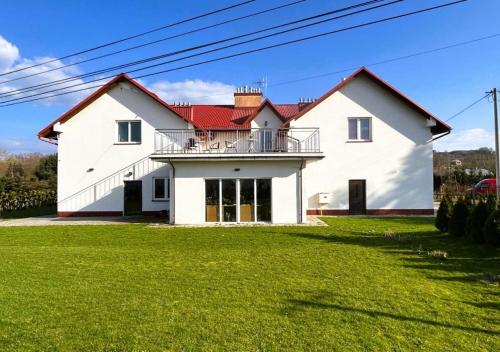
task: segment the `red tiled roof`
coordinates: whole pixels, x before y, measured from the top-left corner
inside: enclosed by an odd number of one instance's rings
[[[178,116],[191,123],[197,128],[205,129],[212,128],[249,128],[252,120],[265,106],[269,106],[283,122],[283,126],[287,126],[290,121],[301,117],[331,95],[349,83],[360,74],[365,74],[373,79],[384,88],[388,90],[428,118],[434,119],[437,124],[430,129],[434,135],[452,130],[449,126],[399,91],[367,69],[362,67],[314,102],[299,110],[299,104],[274,104],[267,98],[259,107],[251,108],[238,108],[233,105],[194,105],[186,106],[170,105],[148,90],[137,82],[131,79],[125,74],[120,74],[53,122],[38,133],[39,138],[55,139],[56,135],[52,129],[57,122],[65,122],[109,90],[120,81],[128,81],[153,99]]]
[[[297,104],[273,104],[266,100],[261,106],[254,108],[238,108],[233,105],[199,105],[183,106],[173,105],[171,108],[186,119],[193,122],[198,128],[249,128],[253,116],[263,108],[266,103],[271,105],[283,122],[297,114],[299,110]]]

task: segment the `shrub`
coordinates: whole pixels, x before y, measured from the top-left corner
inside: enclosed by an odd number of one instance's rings
[[[486,205],[488,209],[488,213],[490,214],[492,212],[497,209],[496,196],[493,194],[491,193],[487,195],[486,200]]]
[[[20,191],[0,192],[0,214],[5,211],[12,211],[33,208],[43,207],[52,205],[56,204],[56,192],[51,190],[32,190],[28,191]]]
[[[450,218],[450,214],[452,206],[452,203],[450,197],[446,194],[442,199],[439,206],[436,216],[435,223],[435,227],[442,233],[447,232],[448,230],[448,225]]]
[[[478,204],[474,207],[467,219],[467,222],[465,230],[465,234],[467,238],[477,243],[484,243],[483,231],[483,227],[489,215],[489,211],[486,203],[480,200]]]
[[[453,207],[453,210],[449,221],[448,230],[449,234],[456,237],[463,237],[465,234],[465,230],[467,219],[469,212],[468,208],[464,200],[462,198],[457,201]]]
[[[495,246],[500,246],[500,210],[494,210],[489,216],[484,225],[483,230],[483,237],[486,242]]]

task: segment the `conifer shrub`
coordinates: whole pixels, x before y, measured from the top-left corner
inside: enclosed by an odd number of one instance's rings
[[[484,225],[483,230],[483,236],[486,243],[490,244],[497,247],[500,247],[500,210],[494,210],[489,216]]]
[[[449,222],[448,226],[448,230],[449,234],[455,237],[461,237],[465,236],[465,230],[468,214],[469,216],[469,210],[463,198],[460,198],[453,207],[452,213]]]
[[[472,209],[472,211],[468,217],[466,226],[465,231],[466,238],[477,243],[484,243],[483,230],[484,225],[490,213],[487,207],[486,203],[480,200],[478,204]]]
[[[444,233],[448,231],[448,225],[450,218],[451,210],[453,206],[452,202],[449,196],[446,194],[441,200],[436,216],[435,223],[435,227],[442,233]]]

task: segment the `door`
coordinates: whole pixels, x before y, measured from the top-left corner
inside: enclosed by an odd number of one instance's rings
[[[236,179],[223,179],[221,182],[222,207],[222,222],[237,222],[237,209],[236,186]]]
[[[125,181],[124,190],[124,215],[134,215],[142,213],[142,181]]]
[[[366,214],[366,180],[349,180],[349,215],[362,215]]]

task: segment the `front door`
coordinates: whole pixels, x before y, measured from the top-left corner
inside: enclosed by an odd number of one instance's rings
[[[366,214],[366,180],[349,180],[349,215],[362,215]]]
[[[136,215],[142,213],[142,181],[125,181],[124,190],[124,215]]]

